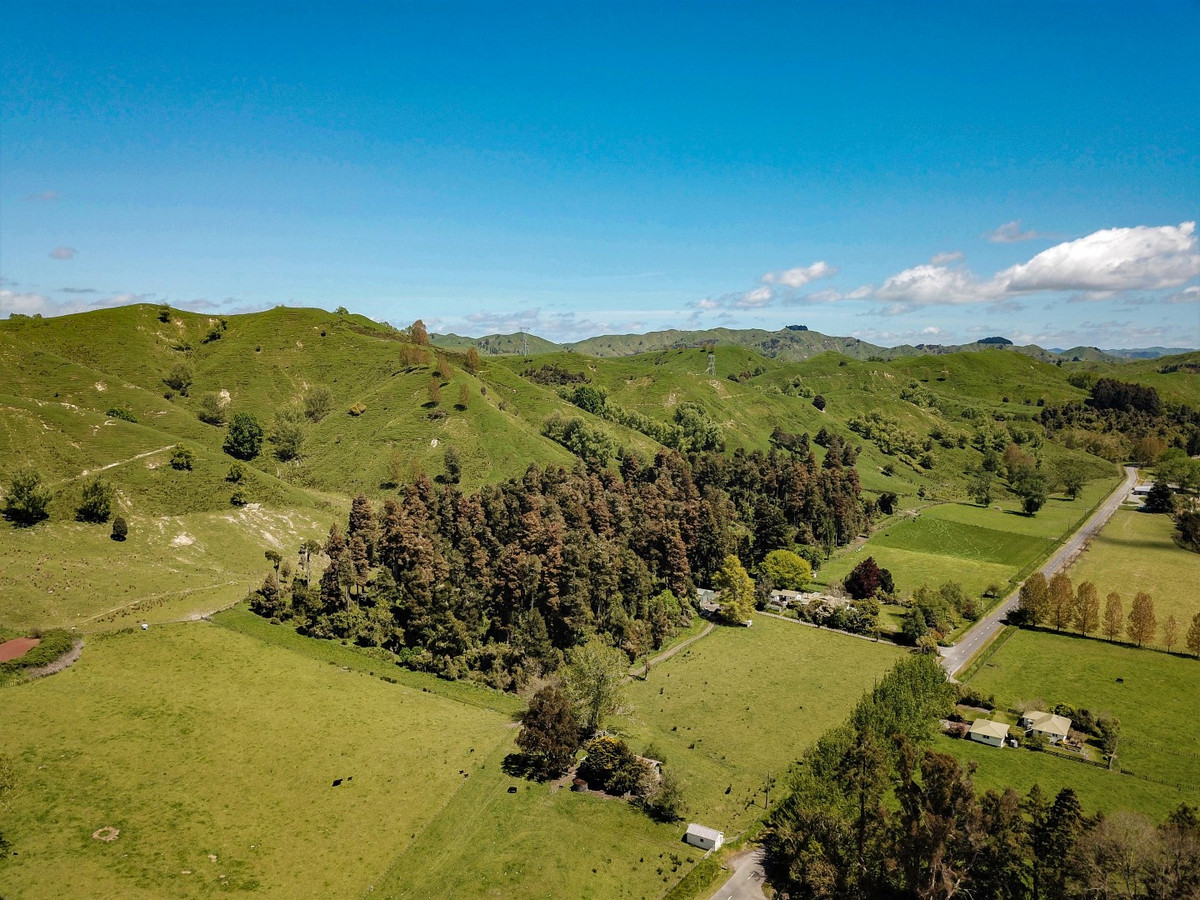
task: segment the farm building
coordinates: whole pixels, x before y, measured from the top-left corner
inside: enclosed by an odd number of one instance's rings
[[[1029,711],[1022,715],[1019,721],[1019,725],[1029,731],[1042,734],[1047,738],[1050,743],[1057,743],[1067,738],[1072,722],[1066,717],[1042,711]]]
[[[770,608],[781,610],[799,602],[802,596],[801,592],[792,590],[779,589],[771,591],[767,606]]]
[[[719,593],[710,589],[696,588],[696,595],[697,605],[701,614],[713,614],[720,611],[720,605],[718,599]]]
[[[690,823],[684,837],[685,842],[705,850],[717,850],[724,844],[724,833],[698,824]]]
[[[1004,723],[986,719],[978,719],[972,725],[968,733],[969,739],[995,747],[1002,748],[1009,732],[1009,726]]]

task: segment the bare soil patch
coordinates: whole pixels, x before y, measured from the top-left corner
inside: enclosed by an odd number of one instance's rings
[[[7,662],[22,657],[31,649],[41,643],[39,638],[19,637],[0,644],[0,662]]]

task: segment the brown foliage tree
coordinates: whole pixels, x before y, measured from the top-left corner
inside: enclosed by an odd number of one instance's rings
[[[1095,585],[1089,581],[1079,583],[1076,593],[1075,614],[1075,628],[1086,637],[1099,626],[1099,598]]]
[[[410,326],[409,333],[411,342],[419,346],[425,346],[429,344],[429,338],[426,327],[422,319],[418,319]]]
[[[1048,593],[1050,620],[1056,630],[1060,631],[1073,620],[1075,595],[1070,578],[1062,572],[1053,575],[1049,583]]]
[[[1156,629],[1156,619],[1153,599],[1147,592],[1137,592],[1126,625],[1128,637],[1139,647],[1153,639]]]
[[[467,352],[465,362],[465,367],[468,373],[473,376],[477,374],[481,367],[481,359],[475,347],[470,347]]]
[[[1106,600],[1103,623],[1103,630],[1106,637],[1111,641],[1116,641],[1122,631],[1124,623],[1124,614],[1120,594],[1114,591],[1108,594]]]
[[[1186,644],[1188,648],[1195,656],[1200,657],[1200,613],[1197,613],[1193,618],[1186,637]]]
[[[1049,598],[1048,586],[1044,576],[1040,571],[1034,573],[1025,580],[1021,587],[1019,595],[1019,607],[1025,615],[1026,619],[1030,625],[1036,625],[1045,620],[1048,614]]]
[[[1171,652],[1174,645],[1178,639],[1178,626],[1177,621],[1174,615],[1170,615],[1164,624],[1162,630],[1162,634],[1163,642],[1168,652]]]

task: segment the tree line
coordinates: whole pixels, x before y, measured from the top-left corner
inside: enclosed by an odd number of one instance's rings
[[[566,651],[599,634],[633,658],[656,648],[691,616],[695,587],[716,584],[730,557],[756,567],[771,550],[842,545],[868,525],[876,505],[861,495],[857,471],[831,451],[822,463],[809,453],[750,452],[681,454],[663,449],[651,462],[625,453],[617,471],[579,463],[573,468],[531,466],[522,477],[466,494],[421,475],[377,511],[364,495],[354,500],[345,531],[335,525],[323,547],[306,546],[290,582],[274,570],[250,599],[252,608],[265,616],[292,620],[304,633],[388,649],[409,665],[454,677],[470,675],[508,689],[530,676],[556,671]],[[318,579],[310,576],[313,553],[323,551],[330,561]]]
[[[1186,898],[1200,893],[1200,820],[1194,807],[1183,805],[1157,826],[1135,813],[1085,816],[1075,792],[1068,786],[1051,799],[1036,785],[1024,798],[1012,790],[975,792],[972,765],[966,768],[952,755],[927,749],[934,721],[952,708],[953,694],[935,657],[917,655],[904,659],[857,706],[849,722],[825,734],[793,768],[791,794],[770,814],[765,839],[767,875],[780,893],[791,898],[920,898],[929,900],[974,897],[1041,900],[1104,897]]]

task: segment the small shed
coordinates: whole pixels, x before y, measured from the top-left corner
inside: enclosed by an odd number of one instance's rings
[[[1030,711],[1020,716],[1019,725],[1028,731],[1043,734],[1051,744],[1067,739],[1072,723],[1071,719],[1043,711]]]
[[[968,733],[970,739],[993,747],[1002,748],[1009,732],[1009,727],[1006,723],[985,719],[978,719],[972,725]]]
[[[720,831],[698,824],[690,823],[684,836],[684,842],[708,851],[720,849],[724,842],[724,833]]]

